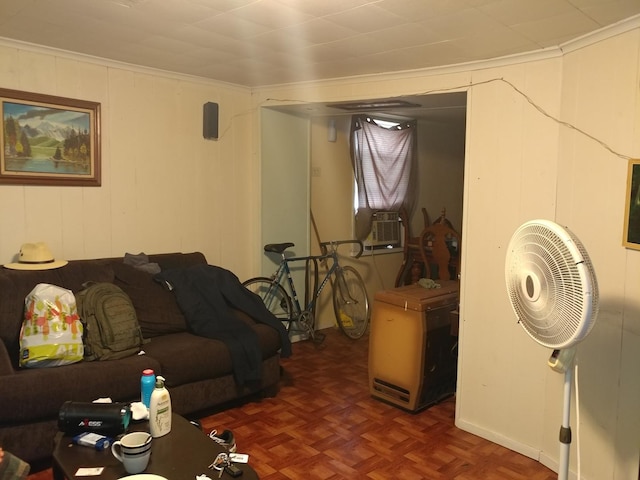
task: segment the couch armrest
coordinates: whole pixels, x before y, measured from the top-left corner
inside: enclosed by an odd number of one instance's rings
[[[0,376],[8,375],[11,374],[15,374],[14,369],[12,363],[5,345],[1,340],[0,343]]]

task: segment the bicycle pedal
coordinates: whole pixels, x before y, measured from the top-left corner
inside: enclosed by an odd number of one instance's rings
[[[319,345],[319,344],[323,343],[324,339],[326,338],[326,334],[319,332],[315,332],[314,336],[313,337],[313,341],[314,343]]]

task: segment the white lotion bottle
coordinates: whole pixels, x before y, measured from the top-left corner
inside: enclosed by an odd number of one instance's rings
[[[155,438],[163,436],[170,432],[171,426],[172,413],[170,396],[168,391],[164,385],[165,379],[161,376],[156,376],[156,380],[155,387],[151,395],[149,411],[149,418],[150,434]]]

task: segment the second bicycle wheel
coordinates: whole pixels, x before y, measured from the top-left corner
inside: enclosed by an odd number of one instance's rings
[[[336,272],[336,278],[333,284],[333,298],[334,310],[337,322],[341,330],[349,337],[353,339],[357,339],[363,336],[367,328],[369,321],[369,306],[366,289],[365,285],[359,273],[352,266],[347,266]]]
[[[283,287],[269,278],[265,277],[256,277],[243,282],[243,286],[259,296],[269,311],[277,318],[281,321],[288,331],[291,324],[293,309],[291,299]]]

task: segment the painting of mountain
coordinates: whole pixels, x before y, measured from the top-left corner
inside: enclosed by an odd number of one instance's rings
[[[16,179],[28,180],[33,178],[46,180],[59,179],[69,179],[73,182],[86,178],[95,179],[99,172],[99,151],[98,124],[99,104],[62,98],[60,102],[55,101],[58,97],[5,90],[0,89],[0,104],[2,120],[2,128],[0,139],[0,183],[18,183]],[[91,108],[76,107],[73,103],[88,104]]]

